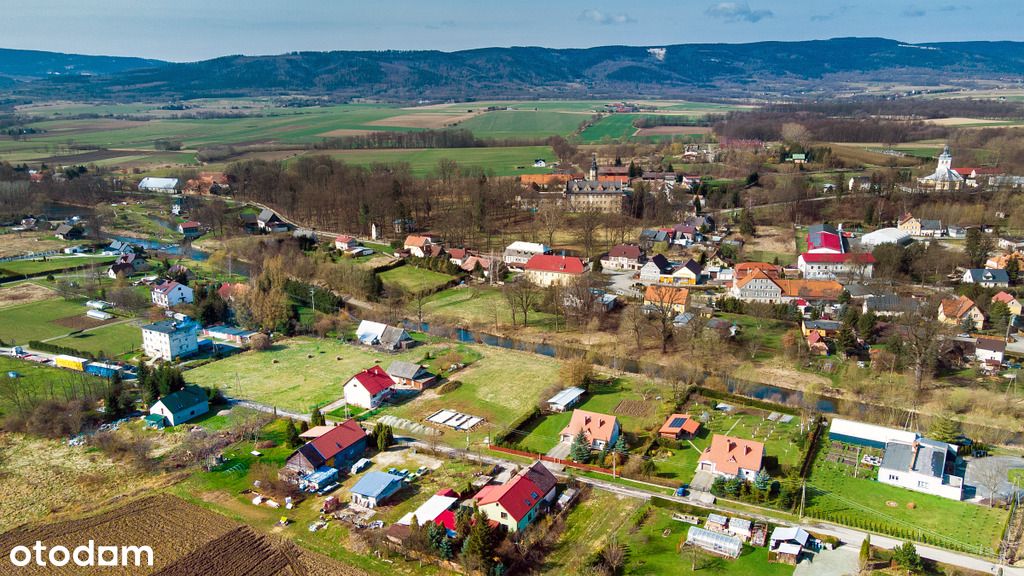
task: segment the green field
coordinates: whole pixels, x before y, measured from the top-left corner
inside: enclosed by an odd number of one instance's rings
[[[526,174],[549,173],[551,168],[533,168],[534,159],[542,158],[550,162],[554,160],[553,152],[549,146],[519,146],[514,147],[457,148],[443,149],[355,150],[334,150],[329,152],[331,157],[356,165],[369,165],[375,163],[407,163],[415,176],[425,176],[432,172],[436,171],[441,160],[453,160],[463,167],[481,169],[498,176],[512,176]]]
[[[639,385],[631,380],[622,378],[614,380],[607,384],[592,384],[589,393],[578,409],[617,416],[624,433],[626,441],[630,448],[635,448],[642,443],[639,436],[662,424],[670,409],[666,403],[650,398],[646,404],[649,410],[649,416],[637,416],[615,410],[622,401],[642,401]],[[544,454],[560,442],[560,433],[568,424],[571,418],[571,410],[563,413],[553,414],[541,419],[533,426],[510,438],[527,450]]]
[[[768,548],[754,548],[746,544],[739,558],[734,560],[698,552],[696,559],[697,571],[691,570],[693,561],[690,550],[680,553],[678,549],[680,541],[685,539],[690,524],[674,520],[670,511],[652,507],[649,517],[637,531],[620,531],[619,540],[629,551],[624,572],[637,575],[688,574],[706,574],[748,576],[790,576],[796,568],[786,564],[768,563]]]
[[[914,534],[916,540],[922,535],[933,541],[940,540],[943,546],[964,549],[974,553],[992,555],[997,548],[1008,515],[1007,511],[912,491],[881,483],[871,478],[854,478],[850,468],[842,464],[824,461],[828,447],[822,449],[808,482],[806,512],[810,516],[856,526],[868,525],[871,530],[886,533]]]
[[[450,379],[462,382],[456,390],[443,395],[425,395],[407,403],[385,410],[388,414],[418,422],[442,409],[451,409],[484,418],[485,422],[475,428],[468,436],[475,443],[504,430],[515,421],[524,416],[538,404],[544,391],[559,381],[559,361],[533,354],[492,347],[472,346],[483,355],[481,359],[470,366],[451,375]],[[450,436],[453,443],[464,446],[467,434],[446,429],[445,436]]]
[[[451,281],[454,277],[427,269],[404,265],[379,273],[378,276],[386,289],[393,287],[397,287],[405,293],[413,294],[424,291],[433,291]]]
[[[97,391],[104,381],[97,377],[79,372],[41,365],[37,363],[20,360],[6,356],[0,356],[0,389],[16,385],[21,400],[29,404],[33,401],[49,398],[51,393],[60,398],[64,390],[74,388],[81,390],[83,385],[95,387]],[[0,393],[0,415],[4,415],[15,408],[12,394]],[[10,378],[8,372],[17,372],[17,378]]]
[[[54,257],[43,260],[18,260],[0,264],[0,277],[20,276],[48,272],[53,272],[90,264],[103,265],[113,262],[114,258],[109,256],[68,256]]]
[[[62,299],[49,299],[0,309],[0,339],[9,344],[14,343],[24,344],[31,340],[41,340],[70,333],[73,329],[54,322],[66,318],[84,316],[87,310],[83,300],[66,301]]]
[[[636,130],[632,123],[635,119],[646,115],[626,114],[612,114],[604,117],[596,123],[592,125],[582,132],[580,139],[585,143],[596,143],[606,140],[614,140],[625,139],[632,135]]]
[[[498,288],[454,287],[432,295],[423,308],[427,315],[463,325],[494,327],[496,320],[499,325],[509,325],[512,321],[510,309],[507,301]],[[533,312],[528,317],[529,325],[546,329],[554,328],[555,315],[544,312]]]
[[[458,127],[472,131],[477,137],[502,139],[507,138],[542,138],[553,135],[569,136],[590,116],[587,114],[575,112],[535,111],[514,110],[488,112],[460,123]]]
[[[140,349],[142,344],[141,330],[138,324],[131,322],[123,322],[84,331],[74,335],[61,338],[51,341],[52,344],[69,347],[98,355],[102,352],[105,357],[116,357]]]

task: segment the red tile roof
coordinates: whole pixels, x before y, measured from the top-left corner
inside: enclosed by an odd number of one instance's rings
[[[639,247],[635,245],[621,244],[615,246],[609,251],[608,256],[610,258],[625,258],[633,260],[639,259],[641,255],[641,251]]]
[[[159,293],[163,294],[167,294],[171,292],[176,287],[180,285],[177,281],[166,281],[162,283],[153,287],[153,291]]]
[[[943,314],[946,318],[960,318],[967,314],[971,309],[975,307],[975,303],[968,297],[962,295],[955,299],[943,299],[940,304]]]
[[[404,243],[404,247],[417,247],[422,248],[432,243],[432,239],[428,236],[410,235],[406,238]]]
[[[454,532],[456,529],[456,525],[457,521],[455,512],[451,510],[445,510],[438,515],[438,517],[434,519],[435,524],[445,527],[446,529]]]
[[[551,272],[557,272],[569,274],[583,274],[585,267],[583,263],[579,258],[547,254],[535,254],[525,265],[525,270],[531,270]]]
[[[740,469],[759,471],[762,467],[762,459],[764,455],[764,446],[761,442],[715,434],[712,439],[711,445],[706,448],[700,457],[700,461],[709,461],[714,463],[716,472],[731,475],[737,475]]]
[[[1014,296],[1004,291],[1001,291],[992,297],[992,302],[1001,302],[1005,304],[1009,304],[1016,300]]]
[[[644,298],[645,303],[657,306],[676,306],[674,305],[686,306],[689,300],[689,292],[687,288],[658,285],[648,285],[645,291]]]
[[[779,278],[782,274],[782,267],[774,264],[759,262],[745,262],[734,265],[734,276],[737,280],[741,280],[758,270],[762,272],[766,275],[773,278]]]
[[[688,414],[673,414],[668,417],[663,425],[659,430],[659,434],[664,434],[666,433],[675,435],[680,431],[690,434],[694,434],[700,429],[700,423]],[[678,419],[683,419],[682,423],[676,426],[672,426],[672,423]]]
[[[538,486],[526,476],[516,476],[506,484],[494,486],[486,486],[474,496],[480,506],[497,502],[516,522],[521,521],[537,504],[543,498],[544,494]]]
[[[569,424],[562,430],[561,434],[575,436],[582,430],[589,441],[599,440],[609,443],[617,422],[616,417],[608,415],[576,409],[574,410]]]
[[[467,256],[468,250],[464,248],[452,248],[448,250],[449,256],[454,259],[461,260]]]
[[[360,383],[371,395],[376,395],[382,391],[393,387],[394,382],[380,366],[374,366],[357,374],[353,378]]]
[[[361,439],[366,438],[366,433],[354,419],[349,419],[342,423],[333,427],[328,431],[314,439],[310,442],[317,451],[327,460],[353,445]]]
[[[825,249],[834,250],[841,253],[843,250],[842,238],[837,234],[833,234],[828,232],[817,232],[819,233],[807,235],[807,244],[810,249]]]

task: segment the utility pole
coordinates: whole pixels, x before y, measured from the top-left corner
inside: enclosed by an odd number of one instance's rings
[[[310,294],[310,299],[312,307],[313,314],[312,315],[312,319],[314,323],[316,319],[315,314],[316,314],[315,305],[315,289],[312,285],[309,290]]]
[[[804,511],[806,495],[806,480],[804,480],[802,484],[801,493],[801,500],[799,510],[799,517],[802,518],[804,517]]]

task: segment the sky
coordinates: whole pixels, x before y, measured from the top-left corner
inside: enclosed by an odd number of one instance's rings
[[[292,51],[414,49],[455,50],[494,46],[586,47],[615,44],[650,46],[683,43],[821,39],[846,36],[875,36],[911,42],[979,40],[1024,40],[1024,3],[1019,0],[771,0],[728,1],[702,0],[636,0],[632,2],[597,0],[31,0],[1,0],[0,5],[0,47],[78,53],[149,57],[175,61],[192,61],[233,54],[278,54]]]

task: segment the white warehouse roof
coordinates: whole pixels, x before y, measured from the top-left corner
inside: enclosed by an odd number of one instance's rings
[[[870,424],[835,418],[831,422],[829,434],[837,434],[884,444],[893,441],[912,443],[919,437],[915,432],[901,430]]]
[[[860,246],[867,248],[872,248],[884,244],[906,244],[912,242],[910,234],[897,228],[890,227],[880,229],[870,233],[866,234],[860,238]]]
[[[505,250],[535,253],[541,254],[551,250],[547,246],[540,243],[527,242],[523,241],[515,241],[508,246]]]
[[[141,180],[138,186],[141,189],[172,189],[176,187],[178,183],[178,178],[169,178],[147,177]]]

